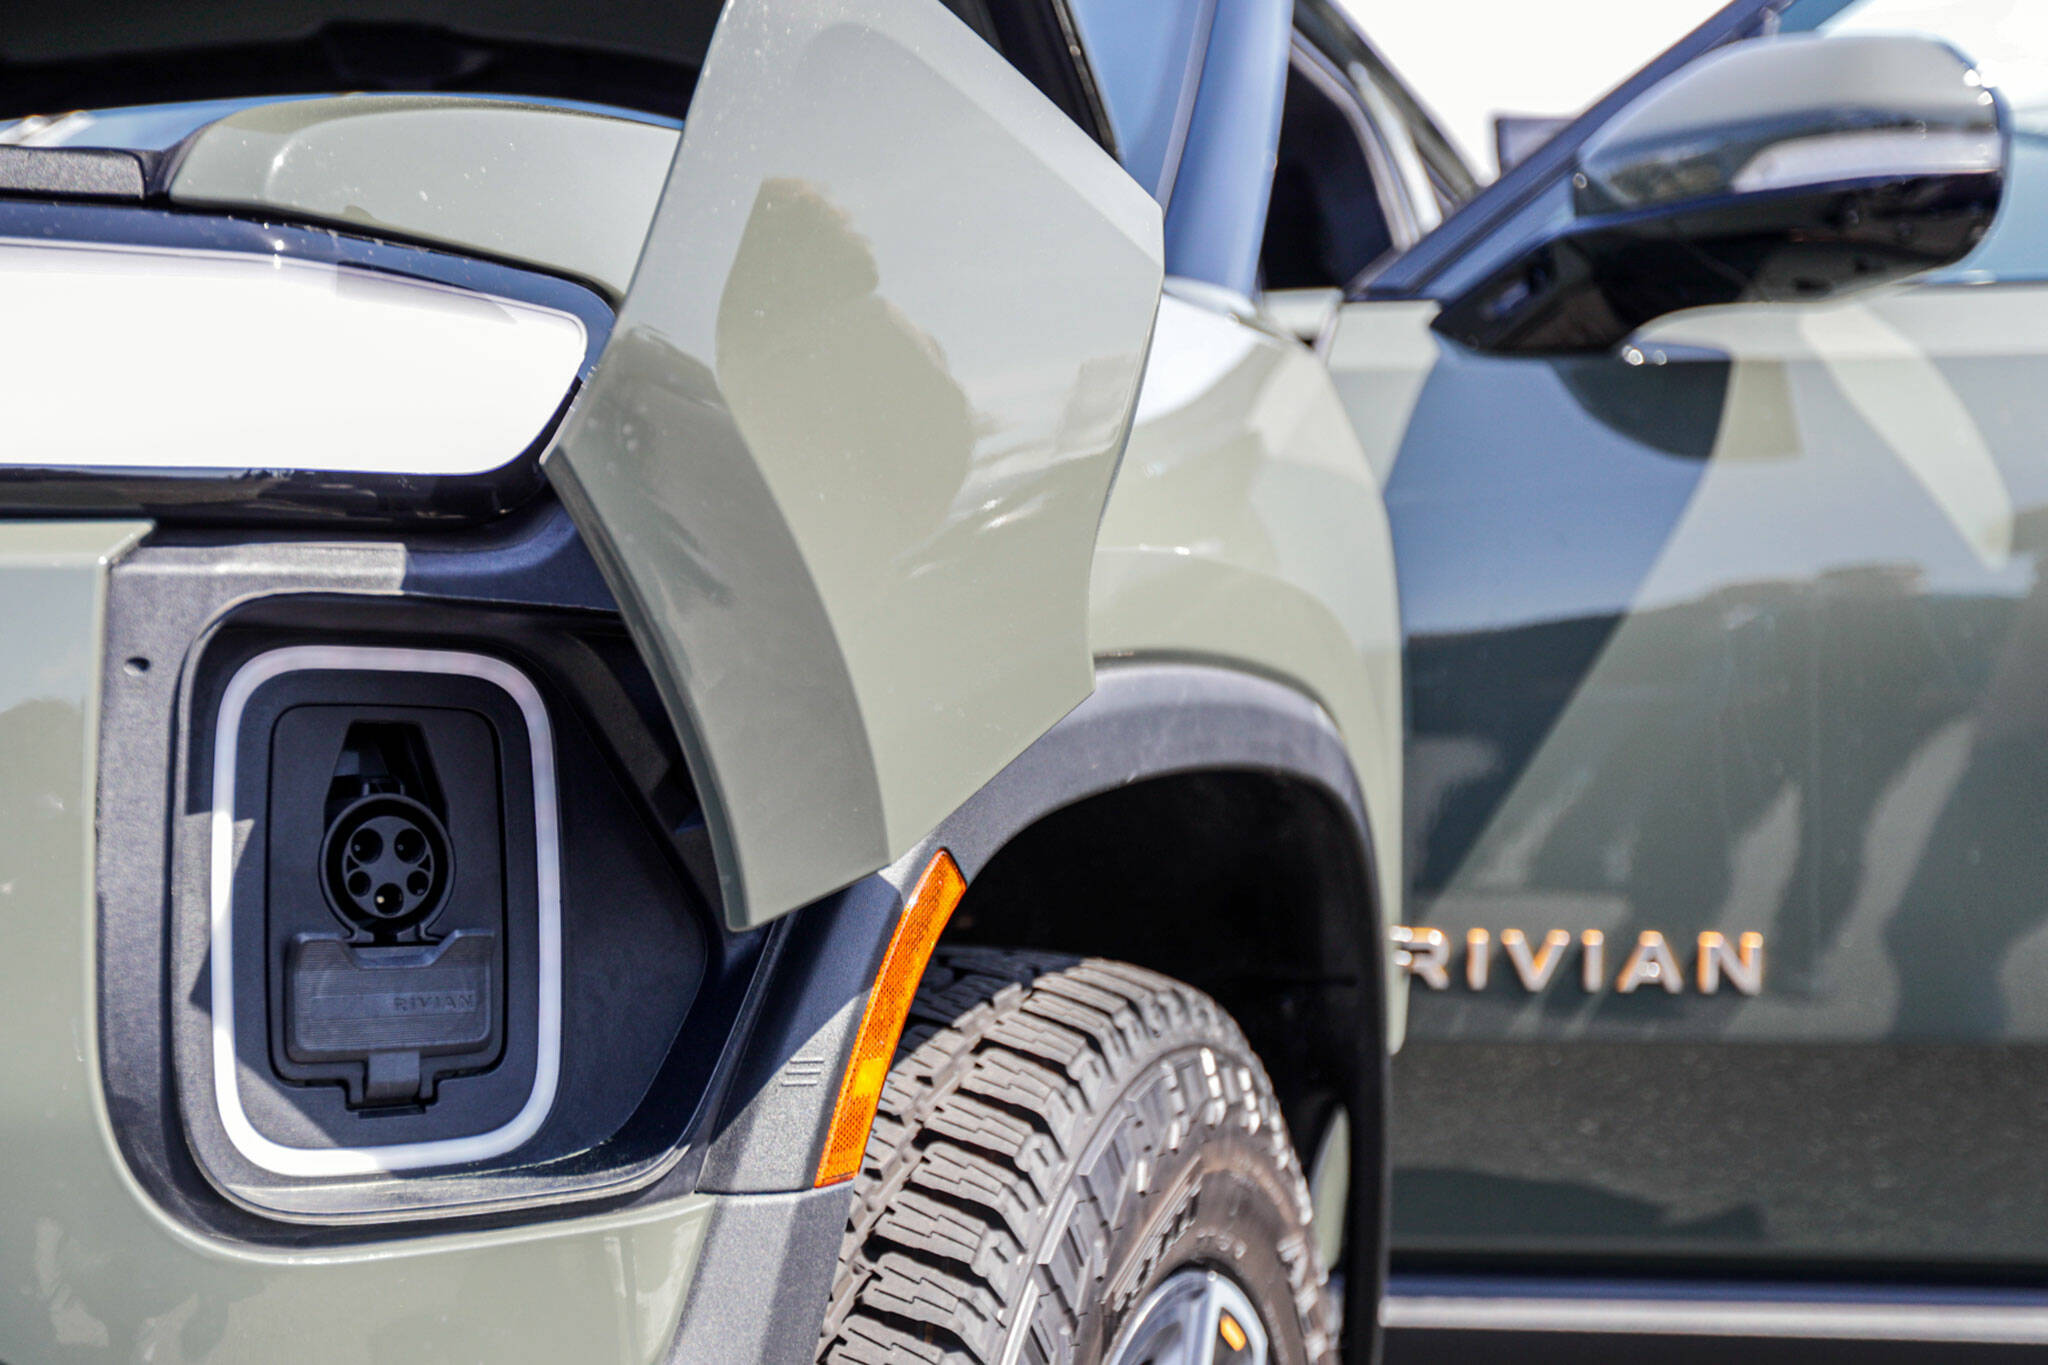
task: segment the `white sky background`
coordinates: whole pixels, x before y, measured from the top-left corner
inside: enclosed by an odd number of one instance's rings
[[[1357,17],[1360,27],[1428,105],[1477,170],[1490,179],[1495,167],[1492,120],[1496,114],[1567,115],[1580,111],[1721,7],[1718,0],[1339,0]]]

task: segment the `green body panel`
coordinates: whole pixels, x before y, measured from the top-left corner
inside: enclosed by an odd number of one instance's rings
[[[1161,279],[1159,209],[1103,152],[936,0],[749,0],[728,7],[713,40],[669,185],[613,338],[546,463],[658,674],[706,805],[730,921],[753,925],[851,882],[898,857],[1091,690],[1087,627],[1088,559],[1137,386]]]
[[[1091,639],[1097,655],[1206,659],[1287,681],[1313,697],[1331,715],[1348,748],[1371,823],[1379,907],[1390,916],[1402,903],[1400,632],[1391,547],[1379,482],[1353,434],[1322,362],[1294,339],[1169,295],[1162,302],[1147,376],[1122,467],[1102,523],[1092,580]],[[1399,1045],[1405,980],[1390,976],[1390,1045]]]
[[[1561,358],[1478,356],[1428,334],[1429,305],[1353,304],[1343,311],[1332,354],[1340,385],[1388,485],[1409,647],[1411,923],[1433,925],[1461,946],[1468,931],[1602,930],[1611,946],[1605,992],[1581,990],[1577,949],[1544,993],[1524,992],[1496,948],[1490,985],[1468,990],[1455,960],[1450,988],[1415,992],[1395,1103],[1396,1239],[1410,1248],[2048,1261],[2048,1235],[2018,1190],[2045,1180],[2038,1093],[2048,1053],[2048,640],[2037,568],[2048,496],[2047,288],[2015,283],[1918,285],[1824,305],[1738,305],[1663,318],[1616,355]],[[1760,994],[1612,990],[1621,959],[1644,929],[1663,933],[1688,969],[1700,931],[1763,933],[1768,965]]]
[[[267,211],[328,222],[352,231],[401,236],[489,255],[584,279],[617,300],[630,280],[679,140],[678,131],[655,124],[515,101],[437,96],[354,95],[265,105],[237,112],[200,130],[179,162],[169,188],[172,201],[184,207]]]
[[[147,528],[139,523],[13,523],[0,526],[0,636],[13,646],[0,655],[0,755],[6,766],[0,841],[0,994],[8,1003],[8,1045],[0,1054],[0,1090],[8,1105],[0,1146],[0,1356],[18,1364],[61,1359],[270,1362],[303,1358],[316,1342],[323,1359],[381,1364],[456,1359],[657,1361],[669,1347],[714,1200],[694,1197],[646,1209],[524,1228],[296,1251],[229,1244],[198,1235],[154,1205],[122,1163],[105,1109],[95,1034],[94,778],[106,567]]]

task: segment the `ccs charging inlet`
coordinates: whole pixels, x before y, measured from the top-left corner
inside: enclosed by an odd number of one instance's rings
[[[303,1078],[342,1082],[351,1108],[376,1112],[432,1104],[442,1077],[491,1065],[502,1051],[504,909],[502,893],[480,882],[465,894],[459,868],[467,855],[486,868],[498,860],[498,843],[464,851],[451,833],[450,809],[464,807],[473,813],[464,828],[503,838],[476,818],[502,809],[494,763],[476,761],[489,751],[464,740],[482,718],[456,710],[383,708],[375,719],[340,708],[312,708],[308,712],[339,711],[322,728],[341,742],[325,784],[298,788],[320,803],[321,831],[316,844],[273,850],[273,856],[310,857],[326,915],[308,906],[285,949],[284,1058]],[[453,761],[437,765],[437,751]]]
[[[329,826],[322,853],[323,883],[333,907],[345,920],[384,936],[428,922],[443,903],[454,872],[454,859],[446,830],[435,814],[419,801],[399,794],[370,795],[347,806]]]

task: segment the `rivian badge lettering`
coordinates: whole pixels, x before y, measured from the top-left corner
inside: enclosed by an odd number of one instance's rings
[[[1610,983],[1606,968],[1606,936],[1601,930],[1586,930],[1577,935],[1580,957],[1579,979],[1583,992],[1632,994],[1648,986],[1675,995],[1685,992],[1687,976],[1671,943],[1657,930],[1642,930]],[[1725,985],[1744,996],[1755,996],[1762,991],[1766,957],[1763,934],[1746,930],[1732,937],[1717,930],[1698,933],[1691,980],[1697,994],[1714,995]],[[1505,974],[1529,994],[1543,993],[1549,986],[1572,947],[1574,934],[1557,927],[1544,932],[1537,947],[1522,929],[1506,928],[1499,934],[1499,948],[1513,971]],[[1394,967],[1432,991],[1448,990],[1453,979],[1452,941],[1440,928],[1397,925],[1389,931]],[[1486,991],[1493,976],[1494,944],[1487,928],[1466,930],[1461,978],[1469,991]]]

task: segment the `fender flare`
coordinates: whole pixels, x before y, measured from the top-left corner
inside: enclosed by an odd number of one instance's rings
[[[1342,808],[1356,836],[1369,880],[1375,867],[1371,829],[1361,787],[1335,723],[1317,702],[1293,686],[1228,665],[1130,660],[1102,662],[1091,695],[1003,769],[891,870],[912,881],[938,847],[948,848],[970,881],[1009,840],[1045,816],[1080,801],[1148,779],[1202,771],[1249,771],[1296,778],[1319,788]]]
[[[775,970],[697,1188],[731,1192],[787,1191],[809,1186],[854,1029],[900,910],[930,858],[942,848],[950,852],[970,882],[1013,837],[1055,811],[1147,779],[1199,772],[1246,771],[1297,779],[1315,787],[1341,808],[1358,842],[1365,889],[1377,905],[1373,842],[1362,791],[1335,723],[1316,701],[1290,685],[1226,665],[1177,661],[1118,660],[1100,663],[1094,691],[894,864],[788,917]],[[1384,980],[1383,933],[1368,933],[1362,946],[1368,979]]]

